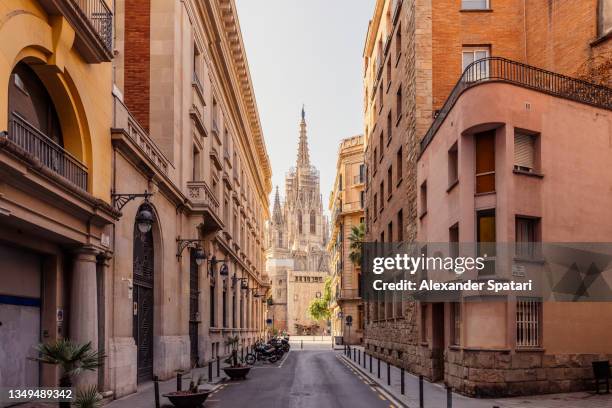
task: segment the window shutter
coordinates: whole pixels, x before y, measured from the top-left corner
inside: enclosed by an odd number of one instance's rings
[[[515,136],[515,166],[521,169],[526,170],[532,170],[534,167],[534,159],[535,141],[533,136],[524,134],[517,133]]]

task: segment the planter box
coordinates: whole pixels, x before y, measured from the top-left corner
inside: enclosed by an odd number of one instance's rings
[[[191,393],[187,391],[178,391],[170,393],[163,394],[164,397],[168,398],[173,405],[179,408],[196,408],[201,407],[211,392],[207,391],[200,391],[196,393]]]
[[[228,377],[233,380],[238,379],[245,379],[249,372],[251,368],[251,367],[246,366],[248,367],[227,367],[223,368],[223,370]]]

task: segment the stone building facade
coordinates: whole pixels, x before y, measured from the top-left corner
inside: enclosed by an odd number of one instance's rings
[[[304,312],[313,298],[312,293],[323,293],[324,280],[318,278],[328,273],[329,262],[326,247],[328,236],[327,220],[323,213],[322,197],[320,191],[320,178],[318,170],[310,163],[307,134],[307,128],[304,109],[302,109],[296,166],[290,169],[285,178],[285,199],[282,205],[277,187],[271,218],[267,230],[267,272],[271,280],[271,302],[268,318],[272,325],[272,330],[285,331],[291,334],[301,334],[303,327],[317,325],[316,333],[326,329],[324,323],[312,321]],[[313,277],[302,281],[291,278],[299,275],[301,277]]]
[[[330,269],[332,277],[332,302],[330,306],[331,312],[332,336],[343,337],[343,344],[362,344],[363,338],[364,312],[361,289],[361,265],[357,265],[350,260],[350,238],[352,229],[364,224],[365,186],[365,166],[363,153],[364,145],[364,139],[362,134],[341,140],[339,147],[335,179],[329,202],[329,209],[332,215],[330,230],[330,239],[327,246],[330,257]],[[346,321],[350,315],[350,326]]]
[[[244,347],[264,336],[268,280],[265,270],[264,226],[269,217],[268,198],[271,191],[271,171],[233,0],[198,1],[132,0],[102,1],[74,2],[29,0],[3,2],[0,8],[0,84],[8,92],[0,92],[0,215],[0,379],[0,386],[56,386],[57,370],[27,360],[37,343],[64,338],[91,345],[106,354],[102,369],[79,376],[79,384],[95,384],[114,399],[136,391],[138,384],[151,380],[154,375],[164,379],[229,353],[223,342],[229,335],[237,335]]]
[[[117,1],[114,105],[112,190],[116,193],[154,193],[150,197],[127,203],[114,232],[115,252],[112,275],[108,282],[113,301],[108,303],[108,383],[118,396],[135,391],[137,383],[150,380],[153,375],[168,379],[178,369],[188,370],[230,353],[224,343],[228,336],[239,336],[242,347],[250,345],[263,336],[268,279],[264,267],[264,225],[269,215],[267,198],[271,190],[271,170],[260,125],[234,1],[227,0],[206,2],[149,0],[145,1]],[[151,234],[143,235],[135,228],[135,219],[142,206],[149,206],[155,217]],[[135,316],[125,313],[133,304],[137,311]]]
[[[367,167],[366,194],[366,240],[372,242],[415,241],[426,212],[418,212],[419,190],[427,191],[427,185],[419,185],[417,164],[421,142],[428,132],[435,118],[444,113],[444,105],[464,69],[480,58],[501,57],[594,82],[609,85],[611,71],[610,12],[609,2],[602,0],[571,2],[526,2],[515,0],[489,1],[444,0],[435,2],[420,0],[378,0],[369,27],[364,50],[365,156]],[[372,301],[366,311],[365,343],[370,352],[435,380],[444,378],[444,364],[434,357],[431,348],[422,347],[423,317],[420,304],[410,301],[395,302],[391,299],[384,299],[382,304],[375,308]],[[474,351],[476,358],[489,358]],[[474,390],[462,389],[468,394]]]

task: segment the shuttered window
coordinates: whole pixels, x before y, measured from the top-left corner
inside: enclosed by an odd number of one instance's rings
[[[476,193],[480,193],[495,192],[495,131],[489,131],[475,135],[476,155]]]
[[[530,172],[534,170],[535,164],[535,136],[521,133],[516,133],[515,136],[514,146],[515,150],[514,155],[514,163],[515,169]]]

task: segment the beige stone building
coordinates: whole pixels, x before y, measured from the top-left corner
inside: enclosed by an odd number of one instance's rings
[[[111,205],[111,160],[110,127],[112,119],[111,71],[113,10],[104,2],[94,2],[95,8],[83,9],[81,2],[23,0],[0,2],[0,352],[0,387],[32,387],[57,385],[58,370],[27,359],[36,355],[34,348],[39,342],[51,342],[66,336],[80,343],[91,342],[96,349],[104,343],[104,334],[100,327],[104,321],[99,309],[101,277],[109,275],[112,225],[120,215]],[[81,382],[96,383],[96,373],[89,373],[81,378]]]
[[[365,184],[364,137],[360,135],[344,139],[340,142],[336,170],[336,176],[329,202],[329,209],[332,215],[330,231],[330,239],[327,247],[330,254],[330,269],[332,277],[332,302],[330,306],[332,313],[332,336],[343,338],[344,344],[359,344],[363,342],[364,310],[361,291],[361,266],[353,263],[350,259],[350,238],[352,227],[358,227],[364,222]],[[347,316],[350,316],[351,324],[347,324]]]
[[[126,203],[113,235],[116,251],[111,263],[114,273],[107,277],[108,296],[106,302],[108,366],[105,371],[105,384],[119,396],[135,391],[137,383],[150,380],[153,375],[168,379],[176,370],[199,366],[229,352],[223,342],[228,336],[238,335],[242,345],[249,345],[263,335],[268,280],[264,268],[264,225],[269,214],[267,198],[271,190],[271,171],[263,137],[234,2],[230,0],[196,1],[139,0],[135,1],[116,1],[116,45],[114,65],[114,99],[112,191],[117,194],[150,193],[154,195]],[[143,208],[151,212],[154,218],[152,230],[143,234],[137,227],[137,216]]]
[[[367,179],[366,184],[366,210],[367,242],[415,241],[419,238],[439,243],[441,227],[435,211],[422,208],[439,209],[453,193],[452,183],[442,190],[437,185],[434,200],[427,178],[447,174],[437,166],[425,169],[417,165],[424,138],[431,139],[437,130],[435,123],[452,109],[462,88],[460,78],[464,70],[472,66],[472,80],[500,74],[486,58],[506,58],[508,67],[517,67],[522,63],[557,73],[610,86],[612,50],[609,1],[601,0],[566,2],[527,2],[516,0],[443,0],[434,2],[421,0],[377,0],[368,31],[364,51],[364,88]],[[445,352],[442,344],[449,341],[452,317],[450,306],[432,305],[423,307],[414,301],[403,301],[387,297],[375,307],[372,301],[366,311],[365,343],[370,352],[435,380],[451,380],[459,390],[469,394],[542,392],[542,388],[513,385],[505,378],[489,388],[480,384],[474,376],[482,366],[458,367],[462,358],[484,361],[491,358],[493,346],[477,347],[469,353]],[[467,233],[463,226],[451,231],[456,220],[443,227],[448,239],[474,242],[480,239],[472,225],[478,215],[474,212],[460,219],[471,224]],[[577,383],[569,371],[557,370],[562,386],[551,383],[549,389],[576,388]],[[427,153],[445,163],[450,157],[462,158],[452,145],[444,146],[444,154]],[[502,211],[508,203],[492,201],[478,205],[481,210]],[[471,109],[467,108],[461,113],[456,112],[448,126],[452,126],[469,114]],[[474,329],[489,319],[482,315],[469,323]],[[489,118],[491,122],[516,123],[516,118]],[[498,240],[511,240],[506,232],[498,230]],[[512,329],[507,329],[509,339],[517,335]],[[512,349],[513,342],[508,340],[504,347]],[[469,132],[464,128],[446,133]],[[555,199],[543,195],[543,201]],[[435,334],[445,333],[442,338]]]
[[[323,294],[324,280],[319,278],[328,274],[329,263],[326,248],[328,237],[328,229],[327,220],[323,213],[322,197],[320,191],[320,178],[318,170],[310,163],[305,112],[302,108],[296,166],[290,169],[285,178],[285,201],[281,204],[280,196],[277,189],[272,214],[267,230],[266,270],[271,280],[271,300],[268,315],[272,330],[285,331],[291,334],[303,334],[302,328],[317,324],[317,333],[327,329],[326,324],[312,321],[304,311],[317,293]]]

